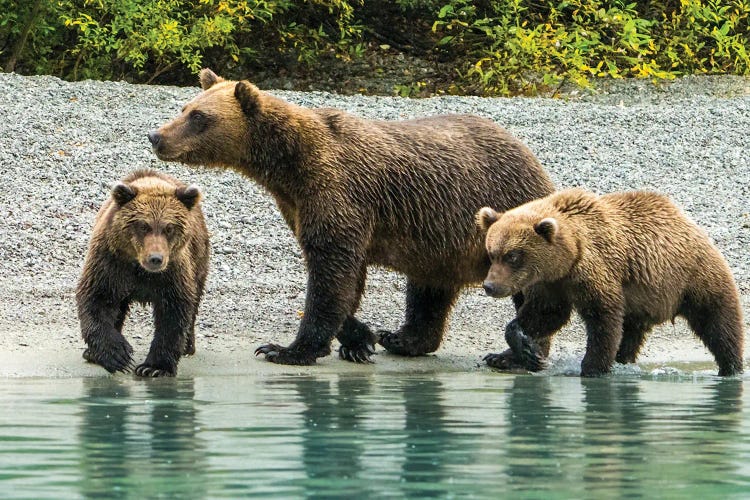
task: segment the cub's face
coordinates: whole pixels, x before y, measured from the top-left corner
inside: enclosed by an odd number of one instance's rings
[[[487,232],[486,239],[486,249],[491,262],[491,266],[483,285],[487,294],[494,297],[505,297],[516,293],[536,283],[560,279],[568,272],[574,261],[574,257],[570,253],[558,220],[553,217],[541,217],[533,212],[514,209],[502,215],[486,207],[477,212],[477,224]]]
[[[200,198],[200,192],[196,186],[167,190],[162,188],[142,187],[120,183],[113,188],[112,196],[118,208],[111,226],[115,235],[115,244],[121,252],[136,260],[144,270],[154,273],[166,271],[175,252],[184,245],[189,214]]]
[[[244,108],[257,97],[257,89],[249,83],[225,81],[206,68],[201,72],[202,92],[183,107],[181,112],[175,119],[148,133],[148,138],[157,157],[165,161],[179,161],[190,165],[223,166],[230,166],[238,164],[247,146],[248,123]]]

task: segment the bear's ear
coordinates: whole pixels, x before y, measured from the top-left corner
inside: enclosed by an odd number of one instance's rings
[[[177,188],[175,191],[175,195],[188,209],[192,209],[197,203],[200,199],[201,195],[200,189],[196,185],[192,184],[190,186]]]
[[[136,188],[130,186],[122,182],[118,182],[112,189],[111,194],[116,203],[120,206],[122,206],[129,202],[136,197],[137,193]]]
[[[559,228],[558,223],[555,218],[549,217],[541,220],[541,221],[534,225],[535,232],[545,238],[549,242],[551,243],[553,239]]]
[[[207,90],[216,84],[224,80],[224,79],[215,74],[210,68],[205,68],[200,71],[199,75],[199,79],[201,86],[202,90]]]
[[[235,87],[235,98],[239,101],[241,108],[246,116],[253,116],[257,111],[259,107],[259,90],[252,84],[246,81],[238,81]]]
[[[502,213],[499,213],[489,207],[483,207],[477,212],[476,217],[476,223],[483,231],[487,231],[492,224],[493,224],[501,217]]]

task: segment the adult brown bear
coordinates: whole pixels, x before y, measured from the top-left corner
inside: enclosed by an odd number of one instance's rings
[[[256,181],[272,195],[303,250],[308,272],[306,306],[296,339],[288,348],[270,343],[257,349],[270,361],[287,364],[311,364],[328,353],[334,335],[341,342],[340,357],[354,361],[368,361],[377,340],[390,352],[414,356],[436,351],[441,341],[448,313],[461,287],[482,281],[489,267],[480,232],[473,222],[476,211],[485,204],[507,209],[551,193],[554,185],[528,148],[490,120],[474,116],[443,116],[391,122],[362,119],[335,109],[307,109],[266,94],[247,81],[225,81],[206,68],[199,75],[203,92],[186,104],[178,118],[147,134],[157,156],[162,160],[234,169]],[[379,338],[355,316],[365,284],[367,264],[389,267],[408,276],[406,320],[397,332],[383,332]]]

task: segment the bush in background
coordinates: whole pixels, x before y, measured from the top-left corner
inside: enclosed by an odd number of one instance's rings
[[[433,63],[441,68],[439,92],[494,94],[533,93],[569,82],[588,87],[596,77],[670,79],[680,75],[711,73],[750,74],[750,0],[641,0],[636,2],[592,0],[535,1],[521,0],[193,0],[0,0],[0,63],[6,71],[52,74],[68,79],[124,79],[135,82],[194,83],[197,71],[208,61],[216,71],[232,76],[244,76],[260,69],[296,74],[326,73],[351,61],[374,60],[386,50]],[[424,93],[425,83],[412,75],[395,88],[404,95]]]

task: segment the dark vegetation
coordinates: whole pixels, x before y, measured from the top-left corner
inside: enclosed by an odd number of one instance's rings
[[[122,79],[134,82],[195,85],[198,70],[205,65],[228,77],[246,77],[278,87],[307,89],[318,88],[348,92],[381,92],[415,95],[442,93],[493,95],[540,92],[570,83],[588,87],[596,77],[668,79],[687,74],[750,74],[750,0],[642,0],[634,1],[572,0],[185,0],[0,0],[0,65],[3,70],[29,74],[52,74],[68,80],[93,79]]]

